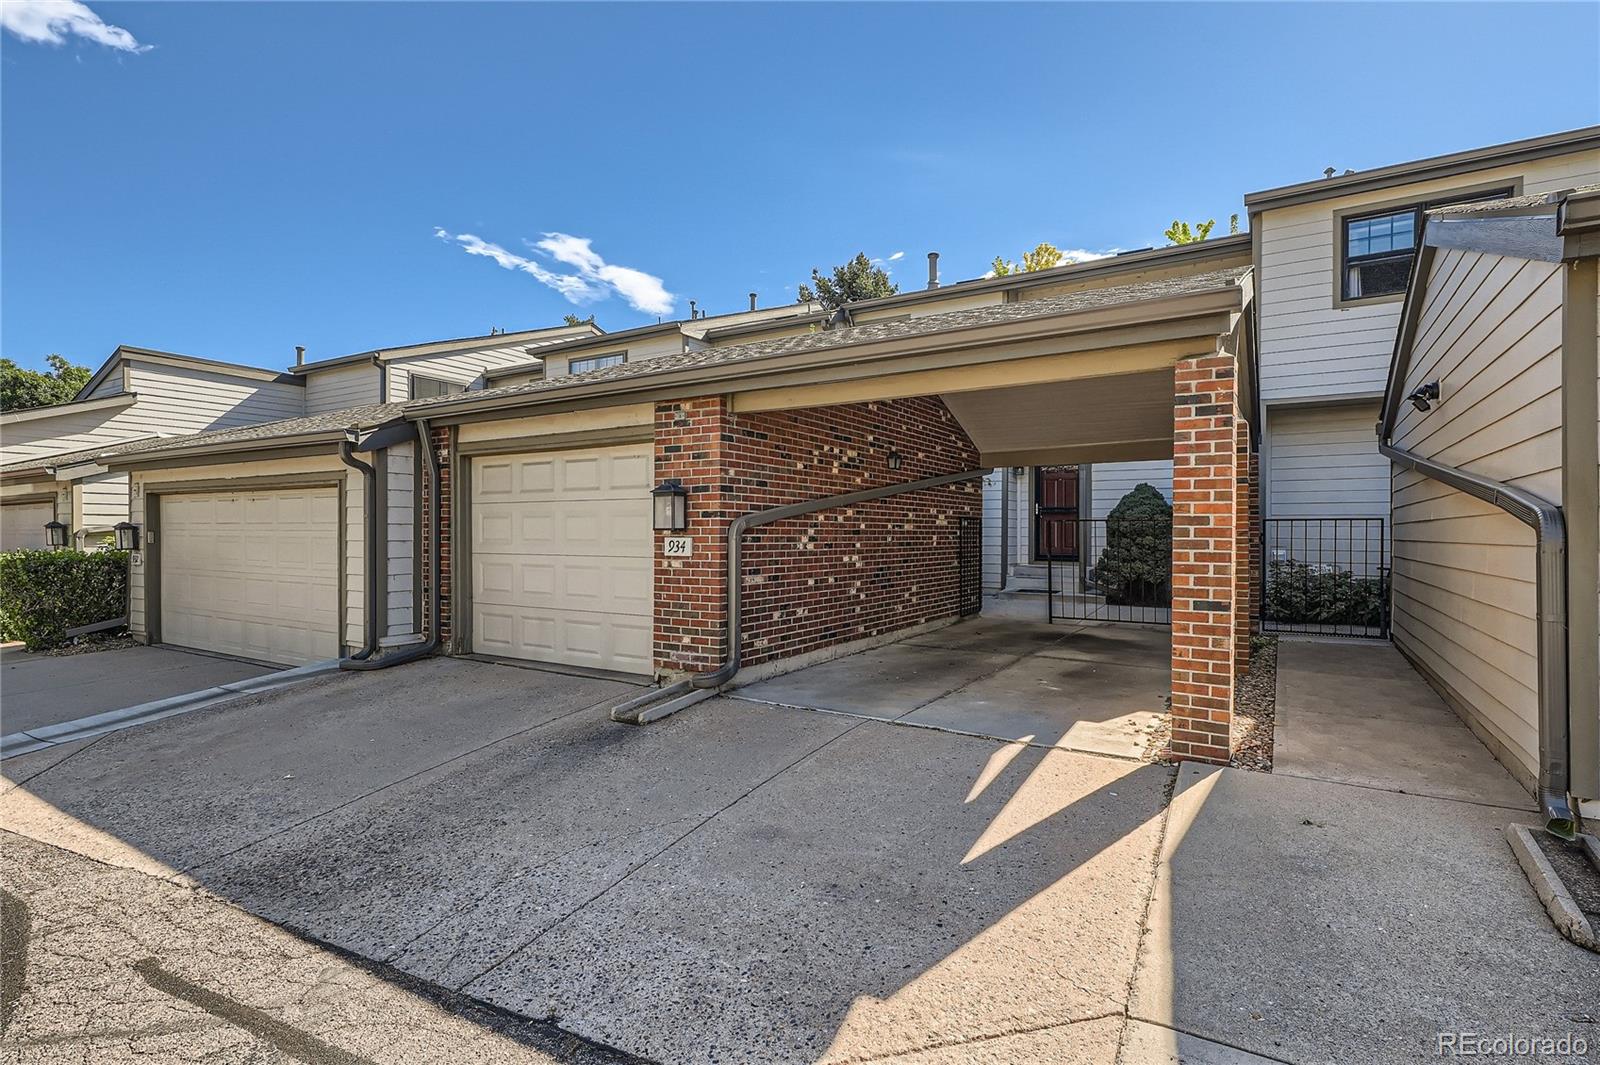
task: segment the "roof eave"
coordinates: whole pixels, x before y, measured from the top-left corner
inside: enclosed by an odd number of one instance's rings
[[[1252,215],[1268,210],[1468,173],[1543,158],[1600,148],[1600,126],[1591,126],[1540,137],[1361,171],[1354,174],[1308,181],[1247,194],[1244,198],[1246,209]]]
[[[1000,323],[987,323],[935,333],[782,354],[749,361],[695,366],[623,378],[580,383],[557,389],[483,398],[464,394],[462,399],[411,407],[400,416],[412,421],[420,418],[449,420],[452,416],[592,400],[604,405],[635,400],[641,395],[689,386],[715,392],[716,385],[735,379],[754,379],[802,368],[813,368],[990,344],[1069,335],[1108,328],[1189,319],[1200,321],[1217,314],[1242,312],[1251,297],[1242,277],[1240,281],[1217,289]],[[1216,330],[1199,328],[1194,335],[1209,335]]]
[[[0,413],[0,426],[52,416],[131,405],[138,399],[138,393],[128,392],[96,399],[84,400],[75,400],[65,403]]]

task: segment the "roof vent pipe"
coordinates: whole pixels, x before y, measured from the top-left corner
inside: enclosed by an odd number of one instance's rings
[[[299,366],[304,364],[305,351],[306,351],[305,347],[300,345],[295,345],[296,359],[296,365]]]
[[[938,266],[939,252],[928,252],[928,278],[927,289],[936,289],[940,287],[938,271]]]
[[[749,298],[749,310],[753,312],[753,311],[757,310],[757,298],[758,294],[755,292],[751,292],[748,294]]]
[[[697,304],[697,300],[689,300],[690,308],[690,320],[696,320],[698,316],[696,308]]]
[[[1325,179],[1331,179],[1335,174],[1337,170],[1331,166],[1324,169],[1324,175]]]

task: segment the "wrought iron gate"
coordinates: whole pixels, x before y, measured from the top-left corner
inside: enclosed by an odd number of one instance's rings
[[[1342,517],[1334,518],[1269,518],[1263,520],[1263,582],[1261,616],[1263,630],[1340,637],[1386,637],[1389,629],[1389,569],[1387,523],[1383,517]]]
[[[978,614],[982,608],[982,532],[981,519],[974,517],[959,517],[958,523],[958,613],[962,617]]]

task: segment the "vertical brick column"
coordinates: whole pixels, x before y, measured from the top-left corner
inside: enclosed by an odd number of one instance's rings
[[[1175,367],[1173,533],[1171,750],[1178,759],[1226,763],[1231,755],[1230,732],[1234,696],[1237,530],[1239,516],[1237,482],[1238,406],[1235,358],[1219,354],[1180,360]]]
[[[1236,507],[1235,530],[1234,590],[1235,678],[1242,676],[1249,668],[1252,627],[1251,601],[1254,578],[1251,565],[1252,514],[1254,507],[1250,473],[1251,467],[1250,425],[1243,417],[1235,418],[1235,501]]]
[[[432,428],[429,444],[436,452],[440,468],[438,483],[434,484],[428,474],[428,464],[424,462],[423,511],[423,567],[421,576],[423,589],[421,631],[426,632],[431,618],[431,606],[434,595],[439,598],[440,638],[443,643],[451,637],[451,612],[450,607],[452,580],[451,556],[452,530],[451,479],[451,430],[447,427]],[[441,577],[438,589],[432,587],[432,552],[439,551]],[[431,536],[433,507],[440,511],[440,535],[438,544],[433,544]]]
[[[690,558],[666,559],[661,542],[667,533],[655,533],[654,657],[657,670],[703,672],[717,669],[726,658],[726,529],[735,514],[731,497],[731,453],[734,441],[732,415],[725,397],[717,396],[657,404],[655,414],[655,480],[677,478],[689,489],[687,535],[693,539],[693,554]]]

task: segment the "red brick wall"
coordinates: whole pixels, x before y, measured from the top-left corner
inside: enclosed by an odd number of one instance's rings
[[[694,558],[668,561],[657,550],[656,655],[658,668],[708,670],[724,661],[725,528],[736,514],[978,467],[978,451],[938,397],[735,415],[720,397],[657,406],[656,478],[679,477],[689,486]],[[746,665],[877,635],[956,614],[958,518],[981,516],[981,483],[976,480],[758,527],[746,535],[742,591],[743,654]],[[888,469],[889,452],[902,456],[900,470]]]
[[[431,428],[431,444],[437,453],[439,466],[439,485],[426,484],[423,494],[423,610],[422,631],[426,632],[431,621],[432,586],[432,508],[439,505],[441,533],[439,546],[441,569],[440,595],[441,641],[448,641],[451,635],[451,590],[452,586],[451,547],[452,540],[451,471],[451,429],[447,427]],[[428,476],[426,462],[424,468],[425,483]]]
[[[1172,752],[1177,758],[1225,763],[1231,755],[1230,735],[1236,665],[1236,574],[1239,549],[1238,522],[1243,515],[1238,500],[1238,428],[1243,422],[1237,403],[1235,360],[1229,355],[1215,355],[1181,360],[1175,366],[1172,633]]]

